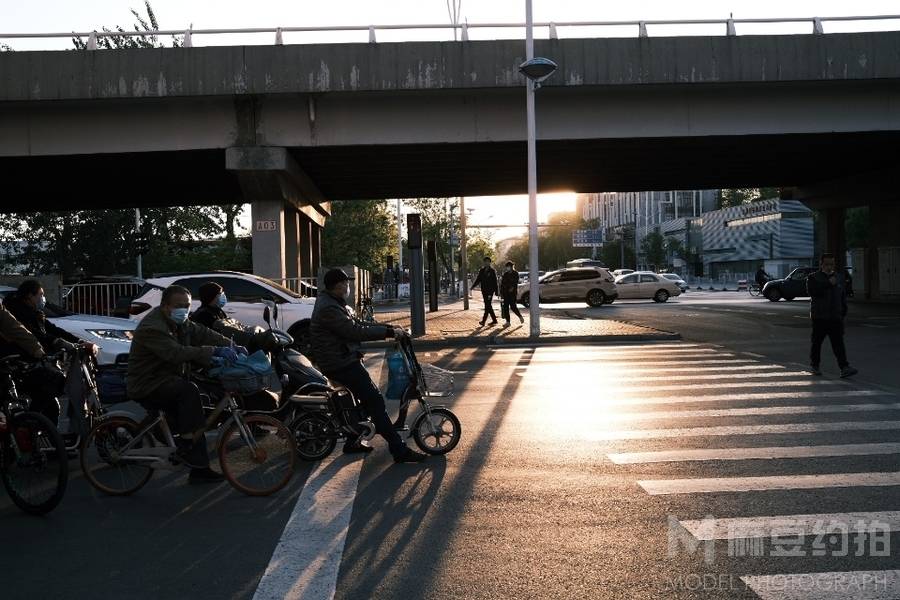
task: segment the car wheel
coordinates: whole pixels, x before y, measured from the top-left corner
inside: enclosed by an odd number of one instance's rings
[[[654,302],[663,303],[667,301],[669,297],[669,293],[665,290],[658,290],[653,297]]]
[[[775,288],[771,288],[766,291],[764,295],[769,301],[774,302],[778,302],[780,298],[780,293]]]
[[[606,301],[606,297],[605,293],[601,290],[597,289],[593,289],[588,292],[586,299],[587,304],[592,307],[598,307],[603,305]]]
[[[785,296],[784,299],[786,301],[793,301],[794,299],[794,297],[792,296]]]

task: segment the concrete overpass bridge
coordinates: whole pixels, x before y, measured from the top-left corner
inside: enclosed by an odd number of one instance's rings
[[[275,258],[303,242],[304,227],[311,244],[328,214],[329,200],[522,193],[526,190],[524,83],[516,68],[524,58],[522,41],[488,41],[297,45],[0,53],[0,173],[4,178],[2,210],[241,202],[253,203],[254,221],[277,222],[276,231],[253,231],[257,272],[277,277],[300,275],[301,268]],[[538,93],[539,184],[542,191],[648,190],[708,187],[781,186],[814,206],[832,207],[823,226],[837,245],[841,206],[898,198],[897,166],[900,162],[900,32],[809,35],[537,40],[535,53],[555,59],[561,68]],[[895,204],[884,203],[885,216],[896,215]],[[160,184],[140,186],[150,173]]]

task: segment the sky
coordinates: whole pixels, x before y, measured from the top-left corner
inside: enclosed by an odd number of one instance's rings
[[[199,29],[390,24],[436,24],[449,22],[447,0],[252,0],[152,0],[152,4],[162,29]],[[887,15],[900,14],[898,1],[877,0],[852,2],[828,0],[655,0],[620,2],[593,0],[532,0],[535,22],[650,20],[733,18]],[[50,39],[3,39],[2,33],[90,31],[105,26],[121,25],[129,30],[132,20],[129,7],[143,12],[143,0],[0,0],[0,41],[18,50],[71,48],[69,37]],[[467,198],[467,207],[473,208],[470,224],[527,222],[527,197]],[[472,23],[524,23],[524,0],[461,0],[460,19]],[[368,42],[367,31],[284,34],[284,43]],[[235,35],[193,36],[193,45],[272,44],[272,33]],[[453,39],[449,30],[378,31],[378,41]],[[737,25],[737,34],[808,33],[811,24]],[[634,28],[580,28],[558,28],[559,37],[636,36]],[[706,35],[722,33],[722,26],[648,26],[649,35]],[[860,22],[825,23],[825,32],[900,29],[900,22]],[[539,199],[539,219],[544,220],[549,212],[574,209],[574,194],[555,194]],[[525,34],[519,29],[470,29],[470,39],[520,38]],[[494,229],[493,240],[524,233],[524,229]],[[535,30],[535,38],[548,37],[547,28]]]

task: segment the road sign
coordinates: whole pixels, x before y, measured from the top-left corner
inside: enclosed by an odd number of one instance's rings
[[[573,247],[589,247],[602,245],[603,241],[603,230],[599,229],[593,230],[574,230],[572,234],[572,243]]]
[[[256,231],[277,231],[277,221],[273,220],[257,220],[256,223]]]

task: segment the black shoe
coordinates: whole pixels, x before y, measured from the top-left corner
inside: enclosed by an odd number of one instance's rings
[[[820,367],[816,366],[811,366],[809,370],[811,374],[817,376],[821,376],[822,374]]]
[[[858,374],[858,370],[848,365],[841,369],[840,378],[846,378]]]
[[[352,442],[346,442],[343,448],[343,452],[346,454],[364,453],[364,454],[372,452],[374,448],[368,445],[362,443]]]
[[[481,321],[479,325],[480,327],[484,327],[485,325],[485,321]]]
[[[176,451],[175,455],[178,461],[179,462],[195,470],[209,469],[207,465],[202,465],[194,463],[192,460],[193,443],[188,440],[178,438],[175,440],[176,444]]]
[[[427,459],[427,455],[415,451],[406,446],[400,452],[394,455],[394,463],[417,463],[422,462]]]
[[[203,468],[192,468],[188,480],[190,484],[207,483],[219,483],[225,479],[224,475],[215,471],[208,467]]]

